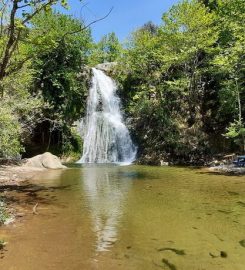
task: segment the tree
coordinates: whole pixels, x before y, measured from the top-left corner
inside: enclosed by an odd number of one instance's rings
[[[245,12],[245,2],[241,0],[232,1],[230,0],[226,0],[221,2],[218,10],[220,30],[220,48],[213,62],[214,66],[217,67],[216,72],[225,79],[222,82],[222,88],[220,98],[221,106],[220,113],[225,114],[228,110],[232,114],[233,119],[227,127],[227,132],[225,136],[234,140],[234,142],[241,146],[242,150],[245,151],[245,130],[243,121],[245,113],[244,107],[245,99],[245,84],[244,80],[245,74],[245,58],[244,54],[245,46],[245,34],[244,30],[245,18],[244,14]]]
[[[163,43],[168,44],[167,49],[170,53],[173,63],[181,65],[182,73],[188,82],[187,89],[187,95],[189,106],[189,115],[188,119],[189,125],[195,124],[195,118],[200,114],[200,95],[203,91],[203,85],[199,83],[202,81],[202,75],[201,73],[206,61],[208,54],[212,54],[214,49],[213,47],[218,38],[218,32],[215,26],[215,14],[209,11],[203,4],[198,1],[192,0],[194,1],[184,1],[178,5],[171,8],[169,12],[163,15],[163,26],[161,30],[161,38]]]
[[[200,0],[201,4],[202,3],[211,10],[214,10],[218,8],[219,4],[220,1],[218,0]]]
[[[58,113],[60,117],[70,124],[79,118],[83,114],[86,88],[79,80],[79,75],[88,61],[88,52],[91,45],[91,35],[89,29],[71,35],[67,34],[81,28],[83,23],[66,15],[50,12],[40,14],[33,22],[33,29],[30,35],[30,39],[33,45],[31,50],[36,53],[33,62],[33,67],[36,71],[36,76],[34,92],[41,91],[45,101],[47,101],[51,107],[53,112]],[[35,44],[36,37],[38,37],[38,44]]]
[[[142,31],[146,31],[153,35],[156,35],[158,31],[159,27],[151,21],[150,21],[146,23],[138,30]]]
[[[205,132],[204,119],[212,118],[214,102],[209,100],[215,96],[215,89],[211,89],[211,75],[210,62],[217,51],[216,46],[219,36],[219,30],[216,25],[216,14],[199,1],[182,1],[162,16],[162,25],[154,31],[149,31],[149,27],[144,26],[133,33],[123,56],[119,63],[118,76],[122,90],[121,96],[126,100],[125,104],[128,112],[135,121],[136,132],[132,131],[139,141],[139,149],[148,157],[153,151],[156,156],[170,156],[181,159],[193,160],[201,157],[209,151],[208,137]],[[154,130],[158,130],[157,134]]]
[[[34,85],[31,90],[33,95],[41,94],[46,105],[42,108],[43,118],[37,122],[33,138],[37,141],[40,147],[38,151],[48,150],[51,146],[58,155],[62,153],[72,137],[71,127],[74,122],[82,117],[86,104],[86,98],[90,75],[85,66],[88,62],[88,54],[91,43],[91,34],[89,29],[78,31],[85,26],[82,22],[67,15],[50,11],[40,13],[33,21],[33,25],[30,33],[28,37],[29,51],[32,56],[32,68],[35,74]]]
[[[100,63],[109,62],[113,62],[117,60],[121,54],[122,48],[122,47],[115,33],[113,32],[102,37],[100,41],[96,44],[93,46],[90,59],[91,65],[95,65]]]
[[[1,19],[0,30],[1,45],[0,70],[0,95],[3,96],[3,90],[2,81],[8,72],[11,65],[11,59],[15,52],[18,47],[18,44],[23,34],[26,29],[28,23],[38,14],[42,11],[50,9],[52,5],[56,4],[60,1],[56,0],[17,0],[7,1],[1,0],[0,7],[0,15]],[[60,3],[64,6],[68,5],[65,0]],[[21,65],[21,63],[18,64]]]

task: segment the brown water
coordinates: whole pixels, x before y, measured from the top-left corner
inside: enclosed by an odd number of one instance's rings
[[[25,216],[13,225],[0,229],[0,239],[4,238],[8,243],[0,261],[0,270],[88,270],[92,269],[109,270],[149,270],[153,269],[180,270],[245,270],[245,248],[239,242],[245,238],[245,177],[225,176],[214,175],[191,169],[185,168],[134,166],[91,166],[60,171],[51,171],[43,174],[34,181],[34,185],[21,188],[16,192],[17,196],[25,205]],[[32,215],[32,207],[37,203],[37,215]]]

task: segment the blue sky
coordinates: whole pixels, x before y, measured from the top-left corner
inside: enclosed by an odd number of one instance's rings
[[[97,18],[102,17],[109,11],[111,7],[115,7],[109,17],[104,20],[97,23],[92,26],[92,31],[94,39],[97,41],[104,35],[110,32],[114,31],[117,35],[121,41],[124,41],[131,32],[141,26],[145,23],[149,21],[159,24],[161,21],[161,17],[164,12],[168,10],[171,6],[180,1],[176,0],[90,0],[79,2],[79,0],[68,0],[70,7],[69,13],[79,18],[84,17],[87,23],[88,23]],[[87,5],[82,8],[85,3]]]

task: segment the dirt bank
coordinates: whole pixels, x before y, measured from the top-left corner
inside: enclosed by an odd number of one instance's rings
[[[36,174],[44,171],[48,169],[64,169],[67,167],[63,165],[58,157],[48,152],[45,153],[41,154],[25,160],[21,161],[19,165],[5,166],[0,166],[0,186],[7,185],[15,185],[25,180],[31,180]]]
[[[9,185],[15,185],[20,183],[21,182],[32,179],[36,174],[42,172],[46,170],[45,168],[25,167],[23,166],[0,166],[0,186]]]

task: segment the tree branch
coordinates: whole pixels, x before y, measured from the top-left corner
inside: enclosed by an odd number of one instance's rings
[[[18,6],[18,9],[20,9],[30,6],[30,3],[28,3],[28,4],[20,6]]]
[[[79,27],[81,28],[75,31],[65,33],[62,38],[63,39],[68,35],[72,35],[80,32],[85,30],[91,26],[92,25],[107,18],[111,13],[113,11],[114,7],[111,7],[108,13],[104,16],[91,22],[87,25],[83,27]]]
[[[18,0],[13,0],[13,3],[10,15],[10,19],[9,32],[8,36],[9,36],[4,53],[3,58],[0,64],[0,81],[4,78],[7,65],[9,61],[10,55],[10,51],[15,41],[15,16],[16,16]],[[1,93],[0,94],[2,98],[3,96],[3,89],[1,89]]]
[[[20,6],[18,6],[18,9],[21,9],[26,7],[31,6],[31,3],[27,3],[27,4]],[[38,0],[32,3],[34,5],[39,4],[43,2],[45,2],[45,0]]]
[[[26,17],[27,18],[23,20],[22,23],[23,25],[31,20],[34,16],[47,7],[50,6],[56,2],[56,0],[49,0],[48,2],[42,5]]]
[[[32,58],[32,56],[29,56],[24,59],[18,62],[12,67],[11,66],[11,70],[9,67],[5,74],[5,76],[8,76],[15,72],[19,70],[23,67],[26,62]]]

